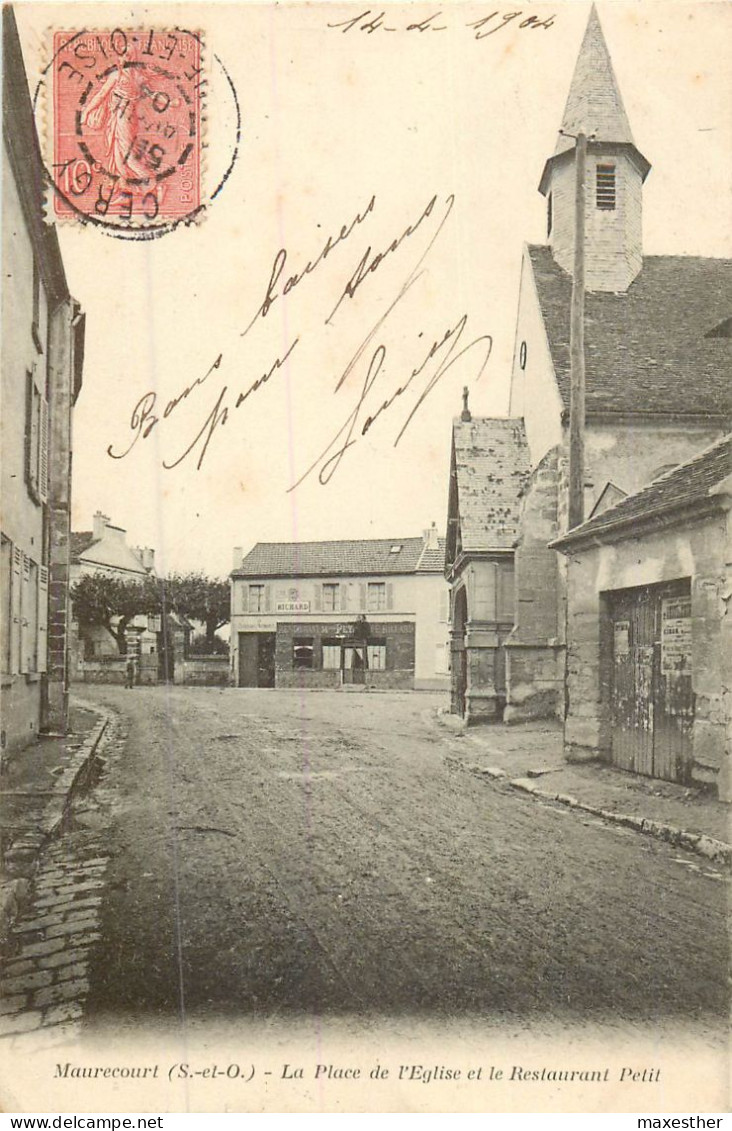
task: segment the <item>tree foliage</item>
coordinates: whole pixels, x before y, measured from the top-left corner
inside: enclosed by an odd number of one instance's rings
[[[120,655],[126,653],[126,631],[131,621],[138,615],[158,615],[162,612],[163,598],[161,586],[157,579],[149,577],[128,580],[99,572],[83,576],[70,590],[75,617],[84,628],[99,625],[106,628],[116,641]]]
[[[230,621],[230,586],[228,581],[208,578],[198,571],[182,574],[173,574],[165,580],[164,587],[168,606],[184,617],[202,623],[205,627],[207,650],[213,651],[216,631]]]
[[[173,612],[187,619],[200,622],[205,626],[206,650],[211,652],[215,650],[216,630],[230,621],[230,591],[228,581],[207,578],[200,572],[173,574],[167,578],[147,577],[127,580],[111,575],[99,572],[82,577],[71,589],[75,617],[82,626],[103,625],[115,639],[121,655],[126,652],[126,633],[131,621],[138,615],[166,615]]]

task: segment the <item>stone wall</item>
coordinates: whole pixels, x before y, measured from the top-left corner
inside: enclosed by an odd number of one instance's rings
[[[555,448],[546,454],[532,474],[522,511],[520,540],[515,554],[516,626],[506,642],[506,690],[507,702],[504,718],[506,722],[519,722],[534,718],[551,717],[564,718],[564,642],[563,621],[564,599],[562,579],[557,552],[548,548],[548,543],[557,536],[559,520],[558,505],[561,478],[560,449]]]
[[[732,533],[728,512],[695,524],[573,552],[569,560],[569,598],[567,674],[568,710],[565,726],[565,747],[568,758],[595,756],[610,757],[612,738],[610,709],[612,643],[607,601],[614,591],[690,578],[692,622],[692,687],[695,694],[692,781],[717,784],[720,797],[728,801],[732,797],[730,778],[730,723],[732,675],[732,631],[728,609],[730,590],[725,551]]]
[[[177,660],[174,667],[174,683],[182,685],[207,686],[228,686],[230,682],[230,665],[228,657],[216,656],[205,656],[203,657],[191,657],[186,660]]]

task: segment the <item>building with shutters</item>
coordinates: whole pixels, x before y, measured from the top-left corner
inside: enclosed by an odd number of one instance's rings
[[[723,800],[732,800],[732,625],[729,617],[732,485],[732,436],[726,438],[570,531],[552,544],[566,557],[568,576],[567,656],[568,708],[564,738],[570,751],[598,753],[620,768],[672,781],[715,784]]]
[[[732,262],[722,259],[642,253],[643,184],[652,166],[635,144],[597,12],[593,6],[581,44],[554,152],[546,160],[538,189],[547,201],[547,243],[524,248],[510,385],[509,420],[456,422],[452,445],[464,463],[462,475],[484,527],[473,545],[497,564],[511,559],[514,583],[511,630],[507,631],[507,604],[495,626],[484,617],[486,584],[465,587],[464,607],[456,597],[461,581],[451,538],[462,520],[458,465],[448,535],[448,562],[454,594],[453,653],[464,653],[468,671],[461,684],[471,685],[471,641],[483,649],[482,657],[472,648],[472,693],[453,692],[454,708],[470,719],[501,717],[509,722],[582,713],[583,703],[571,703],[578,687],[567,676],[567,563],[550,544],[568,529],[568,450],[570,394],[570,324],[576,200],[575,137],[582,132],[588,137],[585,167],[585,355],[584,516],[595,516],[723,437],[730,428],[730,337],[732,333]],[[502,435],[523,428],[526,473],[497,483],[498,470],[485,455],[489,447],[497,451],[491,429]],[[508,522],[498,540],[496,504],[505,508]],[[477,428],[474,458],[461,429]],[[515,472],[518,449],[511,451],[505,470]],[[676,168],[655,173],[676,176]]]
[[[44,223],[42,194],[45,180],[22,55],[12,7],[3,7],[3,136],[2,233],[3,281],[2,306],[2,512],[0,538],[0,614],[2,750],[22,749],[42,732],[66,733],[68,713],[69,550],[71,479],[71,424],[73,408],[81,388],[84,345],[84,317],[68,289],[55,228]]]
[[[83,577],[98,574],[124,581],[141,581],[150,575],[155,576],[154,552],[152,548],[131,547],[127,543],[126,530],[112,523],[109,517],[98,511],[93,515],[92,530],[72,532],[70,552],[70,583],[72,587]],[[83,678],[83,662],[98,657],[119,656],[118,642],[103,625],[79,625],[72,608],[70,659],[71,679]],[[129,621],[129,636],[142,655],[155,655],[158,651],[158,619],[140,615]],[[150,621],[155,622],[153,629],[147,627]]]
[[[304,687],[323,688],[359,685],[379,689],[448,689],[448,588],[444,578],[445,543],[434,526],[421,537],[296,543],[259,543],[245,556],[235,550],[235,568],[232,573],[231,659],[234,685],[241,687]]]

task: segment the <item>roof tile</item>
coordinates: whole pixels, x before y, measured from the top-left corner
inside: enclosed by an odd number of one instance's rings
[[[469,422],[457,419],[452,426],[456,465],[460,530],[463,550],[512,549],[517,539],[522,495],[529,477],[529,456],[523,420],[504,418],[475,418]]]
[[[729,315],[732,304],[732,260],[699,257],[645,256],[642,270],[626,292],[620,294],[589,292],[585,298],[586,404],[588,413],[627,413],[683,416],[709,414],[727,419],[732,408],[729,378],[732,348],[728,337],[708,335]],[[533,245],[529,250],[558,385],[566,410],[569,406],[571,277],[555,262],[550,247]]]
[[[732,474],[732,434],[729,434],[690,460],[667,472],[639,491],[627,497],[577,527],[553,544],[559,548],[590,536],[610,531],[633,521],[640,523],[647,517],[687,510],[707,499],[712,489]]]
[[[292,577],[402,574],[415,572],[420,564],[424,547],[423,537],[397,538],[387,539],[349,540],[285,543],[258,543],[244,558],[240,567],[232,571],[232,577]],[[444,540],[440,540],[439,562],[434,572],[441,572],[444,561]],[[419,568],[431,570],[432,566],[424,566],[424,560]]]

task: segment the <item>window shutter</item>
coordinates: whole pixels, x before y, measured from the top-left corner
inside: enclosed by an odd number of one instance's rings
[[[366,611],[367,607],[367,588],[366,584],[360,582],[359,586],[360,608],[362,611]]]
[[[11,645],[10,668],[11,673],[17,673],[20,669],[21,633],[21,623],[22,609],[21,605],[22,593],[22,553],[16,545],[13,549],[12,576],[12,589],[11,598],[12,602],[11,617]]]
[[[322,598],[323,588],[322,583],[315,583],[314,590],[314,611],[321,611],[323,603]]]
[[[394,606],[394,588],[393,583],[387,583],[386,588],[386,604],[387,610],[393,610]]]
[[[247,613],[249,608],[249,590],[248,583],[239,581],[238,586],[240,593],[240,608],[242,613]]]
[[[335,586],[334,595],[334,611],[340,612],[342,605],[342,595],[341,597],[343,586],[338,582]]]
[[[268,613],[271,609],[271,585],[264,585],[264,611]]]
[[[49,601],[48,578],[48,567],[42,566],[39,569],[38,616],[38,672],[44,672],[48,671],[48,605]]]
[[[48,403],[45,398],[40,398],[40,405],[39,465],[38,473],[39,495],[42,503],[48,502],[49,486],[49,426]]]
[[[20,664],[19,669],[21,673],[27,673],[30,669],[29,659],[30,645],[28,629],[29,625],[28,614],[32,597],[29,591],[30,571],[30,560],[27,555],[23,554],[23,564],[21,582],[20,634]]]
[[[32,483],[32,469],[31,465],[32,461],[33,397],[34,382],[32,373],[29,369],[26,373],[26,414],[25,437],[25,475],[26,481],[30,486]]]

